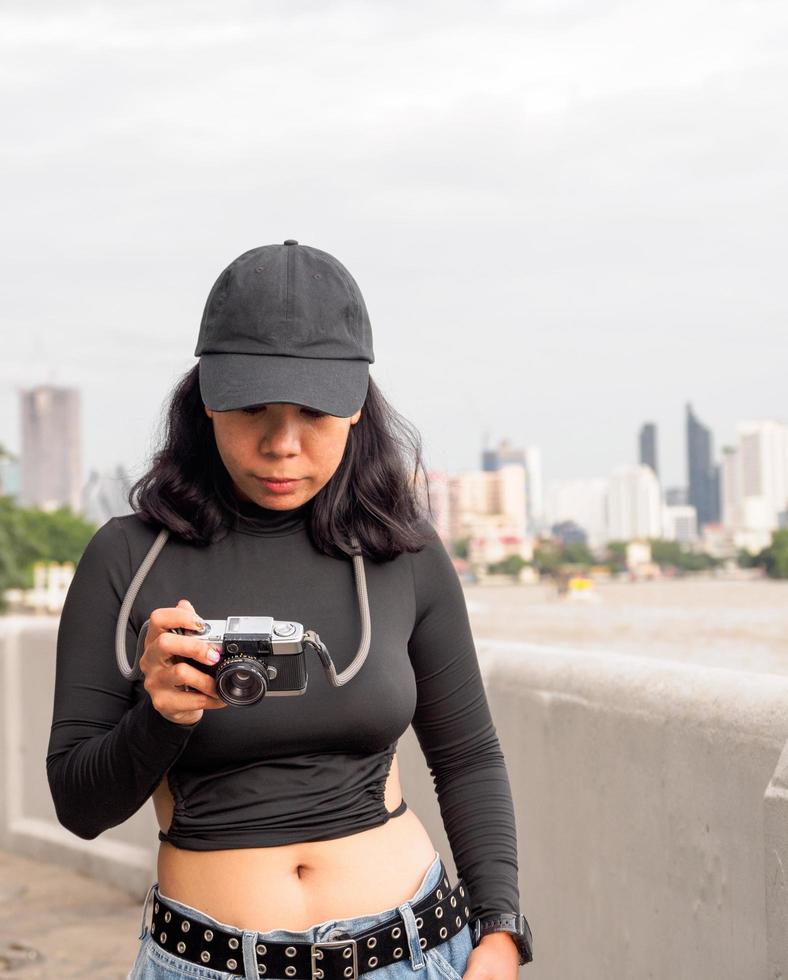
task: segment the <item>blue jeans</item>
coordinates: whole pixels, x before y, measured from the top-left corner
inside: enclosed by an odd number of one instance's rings
[[[440,884],[442,862],[437,851],[415,894],[402,904],[371,915],[325,921],[302,931],[278,929],[267,932],[240,929],[221,922],[194,908],[164,896],[175,908],[208,926],[218,927],[235,933],[239,941],[239,952],[244,951],[237,970],[243,970],[245,980],[260,980],[256,966],[255,945],[259,942],[320,942],[337,938],[342,934],[352,937],[363,931],[401,916],[404,922],[409,956],[385,966],[360,975],[378,980],[403,980],[416,976],[423,980],[462,980],[472,948],[470,929],[467,923],[458,933],[432,948],[422,950],[412,906]],[[229,980],[237,975],[196,964],[164,950],[152,939],[147,922],[147,910],[150,899],[159,895],[156,882],[150,888],[143,905],[139,938],[142,942],[128,980]],[[264,980],[287,980],[266,976]]]

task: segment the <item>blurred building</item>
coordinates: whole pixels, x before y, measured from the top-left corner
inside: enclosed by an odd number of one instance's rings
[[[547,526],[544,508],[544,497],[541,449],[536,445],[527,446],[525,451],[526,467],[526,504],[529,534],[536,535]]]
[[[551,531],[552,536],[557,539],[564,545],[587,545],[588,541],[588,537],[586,531],[574,521],[570,520],[566,520],[557,523],[552,526]]]
[[[483,448],[482,453],[482,472],[495,472],[507,465],[517,464],[524,469],[525,475],[524,510],[526,521],[526,532],[531,536],[544,526],[541,451],[537,446],[530,446],[525,450],[513,446],[508,439],[502,439],[495,448]]]
[[[0,496],[5,496],[13,498],[19,498],[21,490],[21,461],[10,453],[0,454]]]
[[[127,499],[132,482],[122,465],[118,465],[113,473],[101,473],[95,470],[91,471],[88,480],[83,489],[81,511],[85,518],[100,527],[113,517],[133,513]]]
[[[610,540],[623,540],[657,538],[662,536],[662,507],[660,487],[656,476],[650,465],[621,465],[614,469],[608,481],[607,531]]]
[[[663,530],[662,535],[666,540],[675,541],[684,544],[695,543],[698,539],[697,515],[694,507],[687,505],[681,505],[673,506],[665,505],[663,509]]]
[[[551,526],[570,521],[578,525],[586,532],[588,546],[595,549],[603,545],[608,539],[607,524],[607,503],[608,481],[603,478],[554,480],[550,481],[546,498],[545,512]]]
[[[72,561],[61,563],[40,561],[33,564],[33,585],[32,589],[12,588],[4,591],[9,614],[59,615],[62,611],[69,588],[75,573],[75,566]]]
[[[448,478],[449,502],[449,534],[451,540],[469,538],[469,558],[472,562],[485,564],[501,560],[513,554],[521,555],[525,560],[530,560],[532,553],[531,543],[526,534],[525,481],[525,470],[521,463],[505,463],[495,470],[467,471]]]
[[[688,505],[688,491],[686,487],[673,487],[665,489],[664,494],[665,504],[668,506],[683,506]]]
[[[25,507],[36,507],[46,511],[68,506],[75,514],[80,512],[82,480],[79,390],[48,385],[21,391],[21,481],[20,504]]]
[[[482,453],[482,470],[486,472],[493,472],[499,469],[502,465],[515,463],[525,468],[526,464],[525,454],[523,450],[512,445],[508,439],[502,439],[496,448],[483,448]]]
[[[727,446],[723,452],[721,471],[722,525],[731,531],[737,546],[755,552],[769,545],[772,531],[780,527],[781,516],[788,508],[788,425],[774,420],[754,420],[741,422],[737,426],[737,441],[735,446]]]
[[[733,532],[725,527],[720,523],[711,523],[704,526],[698,542],[696,544],[695,550],[699,551],[719,559],[734,559],[738,550]]]
[[[658,478],[659,476],[657,457],[657,429],[655,423],[644,423],[640,430],[638,439],[639,457],[639,463],[650,466]]]
[[[691,406],[688,402],[686,408],[686,437],[688,484],[688,503],[696,509],[698,525],[701,529],[705,523],[717,523],[720,519],[719,469],[713,462],[713,442],[711,430],[703,425],[693,413]]]

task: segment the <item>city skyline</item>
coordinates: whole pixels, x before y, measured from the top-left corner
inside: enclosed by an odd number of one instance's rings
[[[488,428],[480,433],[480,444],[476,447],[467,447],[463,458],[468,460],[457,466],[442,465],[429,458],[429,448],[425,447],[425,464],[427,468],[454,473],[485,468],[485,453],[493,454],[501,444],[510,444],[515,447],[515,455],[522,455],[528,446],[535,446],[541,452],[542,477],[545,482],[558,480],[591,479],[608,475],[619,465],[643,461],[643,432],[648,430],[652,439],[659,433],[659,445],[673,441],[669,436],[666,440],[659,424],[650,420],[636,425],[630,435],[633,446],[630,457],[623,456],[615,459],[606,467],[601,461],[596,470],[584,473],[575,471],[560,476],[550,470],[550,453],[544,445],[533,440],[523,440],[510,433],[492,435]],[[119,465],[134,479],[142,473],[146,462],[141,453],[136,460],[109,455],[100,461],[89,458],[85,447],[91,444],[90,434],[83,423],[81,447],[83,460],[81,467],[83,485],[96,473],[106,474],[115,471]],[[16,404],[19,429],[15,439],[8,425],[8,416],[4,419],[6,426],[0,425],[0,445],[17,457],[21,455],[21,437],[22,415],[19,407],[24,401],[25,393],[47,385],[18,386]],[[712,464],[719,467],[727,450],[735,445],[738,432],[744,421],[754,419],[751,414],[735,419],[734,430],[729,439],[720,438],[710,423],[701,427],[710,432],[715,446],[712,457]],[[663,478],[661,462],[657,475],[664,490],[689,489],[691,478],[688,465],[688,445],[685,434],[684,444],[679,448],[684,470],[677,474],[677,479],[668,482]],[[683,401],[684,412],[683,427],[687,426],[688,401]],[[779,424],[787,424],[783,418],[766,418],[758,421],[773,421]],[[8,437],[3,437],[3,428],[8,429]],[[153,442],[150,443],[149,453],[153,451]],[[69,387],[52,384],[54,388]],[[664,456],[660,447],[660,462]],[[88,414],[81,405],[83,416]],[[673,472],[681,468],[674,465]]]
[[[685,441],[683,451],[685,470],[682,479],[669,484],[660,476],[659,467],[655,471],[665,494],[684,491],[689,501],[692,494],[692,481],[691,462],[696,438],[703,438],[707,462],[717,471],[724,459],[733,448],[743,426],[775,422],[779,425],[786,424],[782,419],[754,420],[750,417],[736,420],[734,436],[731,440],[717,440],[718,450],[713,449],[716,436],[712,427],[701,424],[692,411],[691,403],[684,402]],[[481,444],[475,452],[476,461],[455,468],[436,465],[425,456],[425,468],[450,473],[490,469],[498,465],[492,461],[501,457],[508,461],[518,461],[525,465],[528,451],[532,450],[539,454],[540,479],[544,481],[583,479],[593,479],[602,473],[574,473],[564,477],[555,476],[547,470],[542,474],[544,455],[543,447],[532,442],[525,444],[512,439],[507,433],[493,440],[488,429],[481,434]],[[642,422],[636,433],[637,443],[631,459],[619,458],[606,471],[608,475],[619,466],[637,462],[650,464],[655,452],[658,438],[663,438],[658,425],[652,421]],[[20,435],[15,444],[10,438],[7,442],[0,441],[0,446],[21,460],[22,431],[25,425],[24,414],[21,407],[27,404],[34,392],[47,393],[47,398],[59,397],[72,390],[80,400],[78,411],[82,412],[80,389],[54,385],[37,385],[30,388],[18,388],[19,399]],[[135,474],[134,465],[124,458],[101,464],[88,460],[82,464],[82,484],[87,483],[98,474],[108,474],[120,468],[128,474]],[[80,425],[79,440],[79,457],[84,456],[83,447],[86,440]]]
[[[653,422],[642,423],[637,436],[637,462],[619,463],[606,476],[543,480],[542,447],[514,445],[505,437],[492,447],[486,432],[477,467],[453,472],[426,466],[426,479],[431,489],[433,521],[445,538],[459,537],[470,529],[471,551],[502,556],[512,551],[529,561],[533,537],[548,531],[567,533],[597,546],[611,539],[664,538],[691,543],[701,538],[714,549],[744,547],[754,552],[767,545],[775,528],[788,526],[788,424],[770,420],[739,420],[736,445],[723,445],[720,463],[714,462],[714,435],[686,402],[685,432],[688,479],[685,487],[665,487],[658,478],[658,430]],[[23,417],[22,450],[18,458],[4,450],[0,457],[0,493],[15,496],[22,505],[50,510],[65,505],[102,525],[110,517],[130,512],[128,493],[133,481],[120,463],[112,473],[92,470],[88,482],[81,488],[76,473],[82,445],[80,392],[76,389],[42,386],[21,392],[20,403]]]

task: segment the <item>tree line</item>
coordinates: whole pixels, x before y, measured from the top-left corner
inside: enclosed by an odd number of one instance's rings
[[[67,506],[48,512],[39,509],[18,506],[10,496],[0,496],[0,614],[7,609],[5,590],[13,588],[29,589],[33,587],[33,567],[38,561],[62,563],[71,561],[76,565],[86,546],[97,530],[96,525],[75,514]]]
[[[542,575],[555,576],[569,568],[587,572],[592,568],[607,568],[613,575],[626,570],[626,541],[611,540],[607,543],[601,554],[595,556],[587,545],[581,542],[563,542],[558,538],[540,538],[534,548],[532,561],[527,561],[519,555],[511,555],[501,561],[489,564],[487,572],[518,576],[522,568],[531,565]],[[660,539],[649,539],[652,562],[664,570],[669,569],[678,575],[710,570],[723,564],[723,560],[703,552],[694,551],[679,542]],[[769,578],[788,579],[788,528],[772,531],[771,544],[754,555],[741,548],[735,558],[739,567],[762,567]],[[469,552],[469,538],[455,540],[452,547],[455,557],[467,559]]]

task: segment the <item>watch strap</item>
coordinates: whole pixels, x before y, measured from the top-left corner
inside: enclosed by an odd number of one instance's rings
[[[483,936],[492,932],[502,931],[510,933],[513,937],[518,947],[521,965],[532,961],[532,934],[524,914],[504,913],[493,913],[472,920],[471,925],[472,940],[474,947],[478,945]]]

